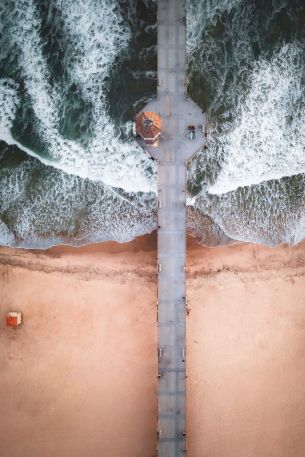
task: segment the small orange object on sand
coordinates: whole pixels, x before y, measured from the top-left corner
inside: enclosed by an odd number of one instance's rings
[[[20,312],[9,312],[6,316],[6,327],[18,327],[22,322],[22,313]]]

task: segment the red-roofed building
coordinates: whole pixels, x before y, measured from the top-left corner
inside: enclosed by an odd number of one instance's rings
[[[156,113],[152,112],[142,112],[137,116],[135,125],[136,129],[136,134],[140,136],[144,140],[146,144],[152,145],[156,145],[157,142],[161,133],[162,123],[160,117]]]

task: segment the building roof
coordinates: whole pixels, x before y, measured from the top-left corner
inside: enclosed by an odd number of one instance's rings
[[[156,113],[152,112],[142,112],[137,116],[136,121],[136,130],[137,134],[141,136],[145,140],[152,140],[157,139],[161,132],[162,124],[160,117]]]

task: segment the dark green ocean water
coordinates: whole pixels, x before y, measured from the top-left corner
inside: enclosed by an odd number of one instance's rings
[[[156,91],[156,2],[152,0],[49,0],[1,0],[0,8],[0,244],[42,248],[61,242],[76,244],[106,240],[127,241],[156,229],[156,167],[139,149],[132,137],[132,118]],[[188,92],[210,118],[209,149],[195,157],[188,170],[188,231],[202,242],[213,246],[227,243],[234,239],[267,244],[295,243],[303,239],[305,233],[304,192],[305,153],[304,106],[305,72],[305,3],[297,0],[188,0]]]

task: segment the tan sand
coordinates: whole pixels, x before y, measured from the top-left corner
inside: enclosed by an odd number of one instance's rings
[[[191,242],[188,260],[189,275],[187,285],[189,314],[187,318],[187,419],[188,457],[305,457],[305,281],[305,243],[293,248],[284,246],[273,249],[250,245],[243,245],[217,249],[200,249]]]
[[[149,236],[127,244],[106,243],[79,248],[57,247],[46,252],[0,249],[0,457],[153,457],[156,449],[156,274],[156,236]],[[187,417],[188,457],[305,457],[305,301],[304,286],[305,264],[305,243],[294,248],[284,247],[270,249],[249,244],[226,248],[206,249],[191,241],[188,248],[187,385]],[[5,329],[4,317],[8,310],[23,310],[25,323],[19,330]]]
[[[51,249],[48,253],[5,249],[0,250],[0,457],[145,457],[155,456],[156,440],[156,377],[157,371],[156,348],[155,303],[156,289],[154,240],[140,239],[127,245],[109,243],[80,249],[62,248]],[[17,330],[4,328],[4,318],[7,311],[16,309],[24,312],[24,326]]]

